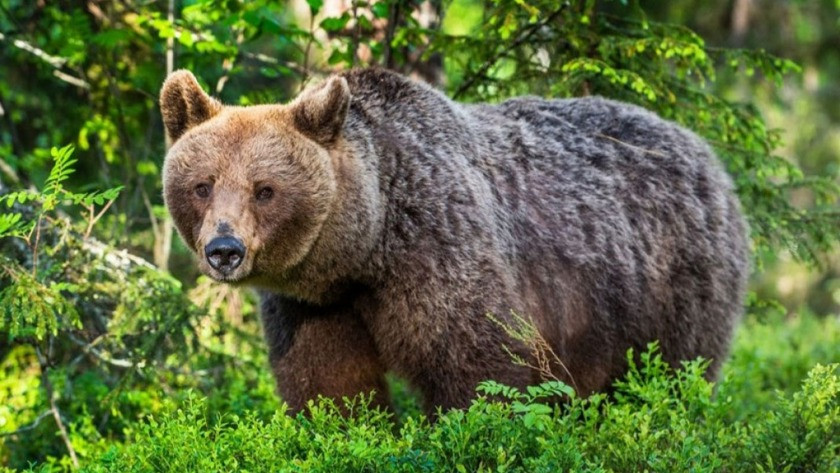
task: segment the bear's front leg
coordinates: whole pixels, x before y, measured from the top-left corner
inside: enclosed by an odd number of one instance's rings
[[[408,274],[415,277],[403,282],[397,276],[391,279],[393,285],[377,297],[370,299],[364,315],[379,352],[388,367],[408,380],[422,395],[427,414],[435,419],[437,409],[466,408],[476,396],[476,387],[481,381],[494,380],[508,385],[522,388],[539,380],[532,369],[515,363],[510,353],[515,353],[523,359],[528,359],[530,353],[522,344],[508,335],[502,327],[488,316],[490,312],[498,319],[509,322],[510,308],[516,306],[502,299],[503,291],[489,291],[481,288],[493,287],[490,281],[448,283],[437,281],[426,273],[417,271]]]
[[[390,403],[383,367],[369,333],[361,320],[350,308],[339,305],[321,307],[287,299],[275,294],[262,294],[262,316],[264,331],[269,347],[269,359],[277,384],[279,394],[288,405],[292,414],[302,411],[310,399],[316,399],[319,395],[333,399],[344,412],[343,397],[351,398],[361,393],[366,395],[375,392],[372,407],[389,407]]]

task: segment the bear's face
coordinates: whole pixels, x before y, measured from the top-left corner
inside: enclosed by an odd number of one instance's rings
[[[304,259],[317,238],[336,198],[336,184],[329,150],[338,138],[350,98],[345,79],[334,78],[306,92],[289,105],[265,105],[249,107],[226,107],[206,95],[189,72],[179,71],[168,77],[161,92],[161,107],[168,138],[172,144],[164,164],[164,197],[175,224],[184,241],[196,253],[201,271],[216,280],[232,283],[246,283],[270,287],[275,280]]]

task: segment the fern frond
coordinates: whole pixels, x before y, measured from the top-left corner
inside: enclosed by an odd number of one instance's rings
[[[4,202],[6,203],[7,207],[11,208],[15,203],[24,204],[28,202],[40,200],[41,194],[40,193],[27,190],[12,192],[7,194],[0,197],[0,205]]]
[[[74,171],[73,165],[78,161],[72,158],[74,150],[73,145],[67,145],[59,149],[54,146],[51,150],[51,155],[54,161],[54,165],[48,177],[45,182],[44,193],[54,195],[59,193],[62,189],[61,183],[65,181]]]
[[[19,236],[27,231],[27,222],[21,221],[22,217],[21,213],[4,213],[0,215],[0,238],[8,236]]]
[[[117,198],[119,194],[124,188],[124,186],[120,186],[102,191],[78,194],[74,193],[70,193],[69,196],[75,205],[82,204],[86,206],[95,205],[102,205]]]

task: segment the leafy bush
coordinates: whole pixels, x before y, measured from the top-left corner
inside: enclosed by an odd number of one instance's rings
[[[728,421],[731,402],[713,394],[713,385],[703,379],[704,361],[689,362],[673,374],[654,349],[641,355],[641,365],[632,367],[627,377],[617,384],[614,397],[598,394],[585,399],[575,398],[563,405],[546,404],[543,400],[568,393],[569,388],[556,381],[529,388],[525,393],[493,382],[484,382],[478,390],[483,394],[466,410],[443,413],[433,424],[422,417],[406,417],[396,425],[388,414],[367,408],[363,398],[347,402],[356,417],[345,419],[333,404],[322,400],[308,417],[289,418],[282,409],[267,419],[254,414],[208,416],[208,399],[189,396],[179,408],[172,406],[164,414],[144,421],[122,446],[113,446],[84,471],[142,472],[147,471],[369,471],[373,472],[458,471],[558,472],[563,471],[700,471],[830,471],[840,466],[840,364],[814,366],[794,395],[775,394],[773,410],[739,421]]]
[[[311,418],[291,418],[276,400],[264,352],[256,351],[253,365],[221,364],[211,389],[195,383],[160,380],[166,391],[132,382],[110,406],[122,413],[119,429],[102,432],[91,427],[101,415],[91,404],[92,392],[108,393],[96,375],[85,381],[76,379],[77,391],[67,407],[70,435],[86,471],[411,471],[763,471],[831,471],[837,467],[840,390],[840,325],[836,318],[819,318],[807,314],[793,319],[759,320],[751,316],[739,332],[731,360],[725,365],[723,379],[715,386],[701,377],[706,363],[694,360],[675,373],[662,362],[655,350],[643,354],[610,396],[600,394],[584,399],[575,397],[561,406],[550,402],[568,394],[570,388],[553,382],[521,392],[489,381],[480,387],[481,396],[468,410],[446,412],[433,424],[418,413],[415,399],[396,381],[397,415],[366,409],[362,398],[351,401],[354,419],[344,419],[333,404],[321,401]],[[0,405],[11,399],[20,405],[42,402],[13,375],[14,364],[7,359],[0,367]],[[67,453],[55,448],[37,468],[48,472],[68,468]],[[23,437],[31,444],[56,446],[54,426]],[[14,442],[11,447],[24,445],[33,459],[45,453],[26,443]],[[196,360],[196,369],[209,367],[214,360]],[[26,467],[26,456],[17,457],[16,466]]]
[[[74,171],[73,148],[51,149],[54,165],[42,190],[32,189],[0,195],[0,203],[9,210],[0,214],[0,220],[14,223],[0,230],[0,430],[0,461],[19,466],[52,458],[61,466],[78,465],[78,458],[93,455],[107,442],[122,438],[140,417],[160,409],[169,392],[192,387],[206,394],[217,388],[222,371],[252,363],[249,348],[258,337],[241,332],[232,348],[210,338],[232,327],[230,323],[208,313],[201,297],[191,299],[180,282],[145,261],[93,239],[90,230],[121,189],[76,193],[63,186]],[[252,375],[237,378],[250,395],[250,404],[231,406],[219,402],[219,409],[236,412],[274,395],[269,384],[262,398],[254,391],[259,382]],[[84,217],[73,219],[67,214],[81,208]],[[225,388],[236,393],[236,385]]]

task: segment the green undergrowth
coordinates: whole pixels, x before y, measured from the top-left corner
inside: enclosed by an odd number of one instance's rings
[[[558,407],[543,403],[543,397],[558,394],[561,387],[552,382],[521,392],[490,382],[480,386],[483,392],[502,396],[507,402],[492,402],[480,397],[468,410],[447,412],[434,423],[413,416],[395,424],[388,414],[365,408],[363,402],[352,403],[356,417],[345,420],[328,401],[315,406],[311,418],[289,418],[282,411],[265,420],[254,414],[207,419],[207,399],[190,397],[184,406],[147,421],[126,444],[109,449],[98,461],[88,466],[86,471],[363,471],[436,472],[511,471],[534,472],[581,471],[831,471],[840,467],[837,455],[840,430],[840,365],[818,365],[811,370],[799,390],[789,396],[779,395],[771,408],[747,420],[731,421],[733,400],[713,396],[713,387],[702,379],[703,363],[693,362],[671,376],[657,355],[649,353],[619,386],[613,400],[599,394]]]
[[[83,472],[210,471],[276,471],[465,472],[488,471],[550,472],[571,471],[612,472],[651,471],[733,472],[748,471],[832,472],[840,470],[840,363],[840,325],[835,317],[801,317],[760,321],[750,317],[741,328],[721,381],[715,386],[702,377],[705,365],[701,360],[687,363],[678,371],[670,370],[661,360],[655,346],[638,357],[611,396],[600,394],[583,399],[578,397],[563,405],[550,404],[546,399],[567,393],[568,387],[554,381],[521,392],[492,382],[481,384],[479,397],[469,409],[442,413],[435,423],[418,414],[416,403],[398,381],[395,385],[398,411],[397,416],[366,408],[363,398],[349,402],[355,417],[344,419],[333,404],[323,401],[314,406],[311,418],[286,416],[283,406],[276,412],[262,404],[243,409],[230,408],[249,393],[233,389],[205,396],[186,391],[155,414],[133,424],[124,441],[102,444],[98,454],[83,461]]]

